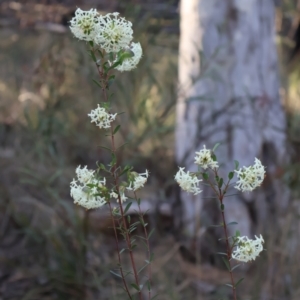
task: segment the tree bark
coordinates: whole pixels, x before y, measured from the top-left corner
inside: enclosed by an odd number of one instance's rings
[[[216,152],[224,177],[234,169],[234,160],[239,160],[240,167],[252,165],[256,156],[267,168],[267,177],[262,186],[252,193],[241,193],[225,199],[225,209],[227,221],[238,221],[238,228],[242,235],[251,235],[253,228],[268,224],[274,225],[273,221],[288,204],[288,192],[277,176],[287,160],[285,113],[280,101],[274,26],[275,9],[273,0],[181,0],[180,12],[179,81],[179,93],[177,105],[176,144],[176,158],[179,166],[185,166],[186,170],[195,171],[194,159],[195,151],[199,151],[205,145],[210,149],[219,141],[221,145]],[[208,225],[216,220],[214,214],[219,214],[217,203],[204,199],[210,193],[205,189],[202,194],[195,196],[182,192],[183,215],[186,233],[192,237],[199,232],[199,227]],[[208,207],[214,207],[213,213]]]

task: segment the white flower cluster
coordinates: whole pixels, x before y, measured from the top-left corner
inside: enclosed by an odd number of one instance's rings
[[[239,261],[246,262],[250,261],[255,259],[263,249],[262,243],[263,245],[264,241],[264,240],[262,236],[260,234],[260,237],[255,236],[256,239],[254,240],[249,239],[247,236],[239,237],[238,238],[238,243],[237,247],[233,252],[231,257]]]
[[[99,16],[99,23],[97,23],[97,34],[95,39],[95,43],[99,45],[107,52],[117,52],[121,50],[129,45],[133,37],[132,23],[128,21],[124,18],[120,17],[118,12],[113,12],[115,13],[110,13],[104,16]]]
[[[122,64],[116,67],[119,71],[129,71],[136,67],[142,56],[142,49],[140,43],[131,43],[133,36],[132,23],[124,18],[120,17],[118,12],[110,13],[103,16],[98,14],[95,8],[88,11],[84,11],[78,8],[75,13],[75,17],[70,21],[71,25],[70,28],[75,37],[81,40],[90,41],[104,50],[109,53],[117,53],[121,50],[127,51],[129,48],[133,54],[133,56],[124,60]]]
[[[128,190],[132,190],[135,191],[145,186],[143,185],[146,183],[149,176],[149,173],[147,169],[145,173],[140,173],[140,174],[133,172],[130,173],[133,175],[134,175],[134,180],[129,182],[131,183],[129,185],[127,188]]]
[[[196,152],[195,161],[195,163],[204,169],[211,168],[218,168],[218,162],[213,160],[211,154],[211,150],[205,148],[207,147],[204,144],[203,149],[202,149],[198,152]]]
[[[179,168],[179,170],[177,173],[176,172],[175,179],[181,188],[186,191],[195,195],[196,195],[202,192],[201,191],[199,187],[198,189],[199,182],[203,180],[196,179],[198,178],[196,176],[192,176],[188,173],[190,172],[184,172],[184,169],[186,168]]]
[[[81,40],[88,41],[93,41],[95,38],[97,33],[97,29],[99,21],[98,13],[96,9],[92,9],[88,11],[84,11],[79,8],[75,11],[75,16],[70,22],[71,24],[70,29],[74,35],[76,37]]]
[[[98,195],[98,188],[103,187],[106,183],[105,177],[102,181],[96,179],[94,173],[95,171],[88,170],[86,165],[83,169],[79,165],[76,170],[77,180],[73,179],[73,180],[70,184],[71,190],[70,194],[73,199],[75,204],[79,204],[87,209],[91,209],[100,207],[106,203],[105,198]],[[90,186],[93,185],[93,187]]]
[[[256,187],[260,186],[263,180],[264,180],[265,170],[264,166],[262,165],[260,160],[256,158],[255,159],[255,163],[253,166],[245,167],[245,166],[237,171],[236,169],[235,172],[237,174],[238,178],[235,188],[241,191],[251,191],[255,189]]]
[[[106,112],[105,108],[101,107],[100,107],[99,103],[98,106],[96,109],[92,110],[90,114],[87,115],[91,118],[91,123],[95,123],[100,129],[102,128],[106,129],[111,127],[110,123],[116,119],[117,114],[110,114]]]
[[[140,43],[132,43],[130,47],[127,49],[130,50],[132,52],[133,56],[129,58],[125,59],[121,65],[116,66],[116,69],[122,72],[125,71],[129,71],[135,68],[139,62],[142,56],[142,49]]]

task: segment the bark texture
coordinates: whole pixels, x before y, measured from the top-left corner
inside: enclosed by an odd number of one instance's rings
[[[280,101],[274,26],[275,9],[273,0],[182,0],[180,8],[181,19],[180,25],[179,90],[177,109],[176,152],[178,165],[185,166],[186,170],[195,171],[194,159],[195,151],[199,151],[205,143],[207,148],[212,148],[215,143],[222,142],[216,153],[225,177],[234,167],[234,159],[238,160],[241,167],[253,164],[256,156],[267,168],[267,177],[262,187],[251,193],[238,194],[225,200],[225,210],[228,222],[235,221],[239,223],[238,228],[243,235],[251,235],[253,227],[256,231],[263,223],[273,226],[276,216],[287,206],[288,192],[277,176],[287,157],[286,149],[285,114]],[[181,192],[186,233],[192,235],[199,232],[199,228],[214,223],[218,212],[217,203],[204,199],[210,193],[205,190],[202,194],[195,196]],[[214,205],[214,213],[209,210]]]

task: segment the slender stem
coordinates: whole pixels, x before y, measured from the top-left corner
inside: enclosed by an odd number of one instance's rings
[[[231,253],[232,249],[230,246],[229,242],[228,233],[225,216],[224,210],[224,206],[223,208],[221,208],[222,221],[224,230],[226,245],[227,261],[228,259],[229,270],[230,278],[232,287],[233,299],[236,300],[236,288],[234,282],[233,273],[232,271],[230,259],[231,259]],[[224,196],[229,186],[230,180],[228,180],[225,186],[223,192],[220,186],[218,184],[218,191],[215,191],[217,190],[213,188],[217,195],[220,202],[221,206],[223,205]],[[214,169],[215,177],[217,177],[218,176],[217,169]]]
[[[114,232],[115,236],[115,239],[118,256],[119,268],[121,275],[123,283],[123,284],[128,295],[130,299],[131,300],[132,300],[132,297],[129,291],[125,278],[123,271],[121,260],[120,250],[119,247],[118,238],[115,221],[112,211],[111,203],[109,202],[108,202],[110,210],[111,220],[112,218]]]
[[[136,284],[139,289],[138,291],[139,297],[140,300],[142,300],[143,299],[141,290],[140,290],[139,280],[137,271],[133,255],[132,246],[130,238],[126,221],[121,199],[119,187],[118,176],[116,172],[117,166],[117,160],[114,165],[113,167],[112,165],[112,171],[114,182],[115,187],[118,195],[118,201],[121,214],[122,221],[123,227],[124,225],[125,239],[128,247],[130,259],[134,275],[135,281]],[[100,80],[101,85],[102,83],[102,90],[105,102],[108,102],[106,88],[107,90],[107,75],[105,78],[103,72],[101,68],[97,65],[97,69],[99,74]],[[116,152],[114,136],[113,130],[114,131],[113,125],[109,128],[111,128],[111,139],[112,153],[115,154]]]
[[[147,246],[148,256],[148,260],[149,262],[147,267],[148,269],[148,278],[150,286],[149,292],[148,295],[148,299],[150,300],[151,298],[151,287],[152,275],[151,258],[150,246],[149,242],[148,233],[145,224],[144,218],[139,204],[138,203],[139,213],[143,223],[144,232],[146,240]],[[138,198],[135,191],[134,192],[134,193],[136,201],[138,201]]]

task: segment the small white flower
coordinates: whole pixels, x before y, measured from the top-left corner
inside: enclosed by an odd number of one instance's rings
[[[256,239],[254,240],[249,239],[247,236],[239,237],[237,237],[238,241],[237,243],[237,247],[233,252],[231,257],[239,261],[246,262],[250,261],[255,259],[263,249],[262,243],[263,245],[264,241],[264,240],[262,236],[260,234],[260,237],[255,236]]]
[[[135,191],[145,186],[143,185],[146,183],[149,176],[149,174],[148,170],[145,171],[147,172],[138,174],[139,173],[134,174],[134,172],[130,173],[135,175],[135,176],[133,181],[130,181],[130,183],[128,187],[127,188],[128,190],[132,190]]]
[[[124,48],[128,47],[133,37],[132,36],[133,32],[132,27],[132,23],[124,18],[118,16],[120,13],[114,12],[115,13],[110,13],[104,16],[99,16],[99,25],[97,34],[95,38],[95,42],[101,46],[106,52],[117,52]]]
[[[265,173],[265,169],[260,160],[256,158],[255,159],[255,163],[253,166],[245,167],[245,166],[237,171],[236,169],[235,172],[237,174],[238,180],[236,184],[235,188],[241,191],[251,191],[255,189],[256,187],[260,186],[264,178]]]
[[[117,202],[119,202],[118,198],[118,194],[114,192],[111,192],[110,195],[111,198],[117,199]],[[128,198],[126,197],[124,193],[120,193],[121,201],[121,203],[125,202]]]
[[[81,40],[89,41],[93,41],[96,35],[98,29],[99,17],[98,13],[96,9],[92,9],[88,11],[84,11],[79,8],[75,11],[75,15],[70,22],[71,24],[70,29],[74,35],[76,37]]]
[[[133,56],[124,60],[123,63],[115,67],[115,68],[121,72],[125,71],[129,71],[135,68],[139,62],[142,56],[142,49],[140,43],[133,43],[125,50],[129,49],[128,50],[132,51],[133,55]]]
[[[195,161],[195,163],[204,169],[211,168],[218,168],[218,162],[213,160],[211,154],[211,150],[208,149],[207,150],[205,145],[203,145],[203,149],[198,152],[196,152]]]
[[[200,188],[197,187],[202,180],[198,179],[196,176],[192,176],[189,174],[189,170],[188,172],[184,172],[184,169],[186,168],[180,168],[179,166],[179,170],[175,176],[175,179],[181,188],[186,191],[195,195],[196,195],[202,192]]]
[[[95,123],[100,129],[102,128],[106,129],[111,127],[111,125],[110,123],[114,121],[117,115],[118,114],[110,114],[106,112],[105,108],[101,107],[100,107],[99,103],[98,106],[96,109],[92,110],[90,114],[87,115],[91,118],[91,123]]]
[[[98,196],[93,196],[98,192],[97,188],[104,186],[106,182],[105,177],[102,181],[95,178],[94,173],[95,171],[88,170],[86,165],[83,169],[79,166],[76,170],[77,180],[73,179],[73,180],[70,184],[71,191],[70,192],[71,196],[74,200],[74,204],[79,204],[87,209],[91,209],[100,207],[106,203],[106,198]],[[95,185],[92,187],[88,186],[90,185]]]

